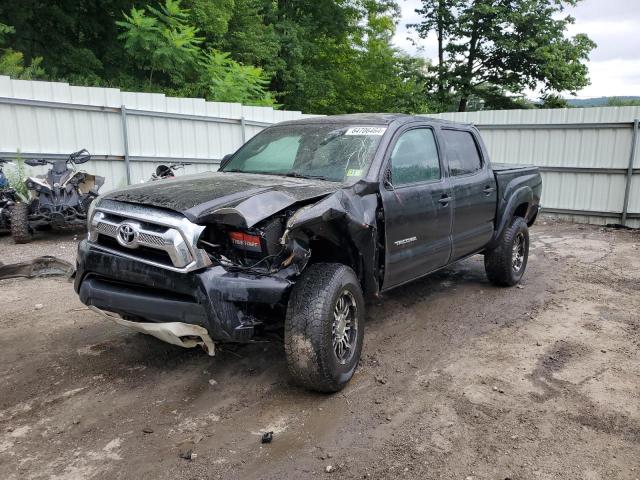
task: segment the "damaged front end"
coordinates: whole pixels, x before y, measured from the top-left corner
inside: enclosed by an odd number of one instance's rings
[[[377,185],[362,180],[354,185],[340,189],[318,201],[295,204],[256,224],[252,224],[239,209],[225,208],[213,211],[206,217],[213,223],[206,227],[199,239],[198,246],[207,252],[213,262],[233,271],[293,280],[303,271],[309,262],[339,262],[351,266],[361,279],[366,293],[377,294],[381,277],[379,255],[380,249],[378,225],[381,221]]]
[[[379,227],[377,185],[361,181],[351,186],[324,188],[302,199],[276,191],[261,192],[233,204],[201,204],[180,212],[121,201],[106,196],[95,208],[90,223],[89,239],[80,244],[75,287],[82,302],[125,322],[140,324],[138,330],[147,333],[157,330],[153,323],[180,323],[204,328],[214,342],[246,342],[280,328],[292,286],[310,262],[340,262],[350,265],[361,279],[366,293],[376,294],[381,276],[379,253]],[[184,346],[206,343],[203,339]]]

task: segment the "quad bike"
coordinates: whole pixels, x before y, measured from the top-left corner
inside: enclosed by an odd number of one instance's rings
[[[13,207],[11,213],[11,232],[16,243],[26,243],[31,241],[35,230],[50,227],[57,228],[76,225],[85,225],[87,213],[91,203],[98,195],[98,191],[104,183],[104,177],[96,176],[83,172],[75,170],[75,166],[87,162],[91,157],[87,150],[83,150],[73,153],[65,160],[29,159],[24,162],[31,166],[53,165],[46,175],[34,177],[28,177],[25,182],[29,193],[29,199],[27,203],[16,203]]]
[[[9,183],[3,171],[2,165],[9,162],[8,160],[0,159],[0,231],[5,231],[10,230],[10,224],[11,210],[18,200],[16,191],[9,187]]]
[[[191,164],[192,163],[179,163],[177,164],[166,165],[162,164],[157,167],[155,173],[152,175],[150,180],[154,181],[157,180],[175,178],[175,171]]]

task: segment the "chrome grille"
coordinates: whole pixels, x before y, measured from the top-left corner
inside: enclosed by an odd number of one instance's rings
[[[177,271],[189,271],[211,265],[209,257],[205,252],[196,248],[196,243],[204,228],[189,221],[183,216],[177,213],[139,205],[103,200],[95,208],[89,227],[89,242],[96,247],[106,251],[160,267]],[[148,253],[153,251],[168,257],[165,264],[157,260]]]
[[[140,243],[144,243],[151,246],[152,245],[163,246],[165,242],[163,238],[159,236],[153,235],[146,233],[141,232],[138,236],[138,239]]]
[[[115,237],[117,233],[117,226],[116,226],[112,224],[108,224],[103,222],[99,222],[97,226],[98,233],[106,235],[113,237]]]

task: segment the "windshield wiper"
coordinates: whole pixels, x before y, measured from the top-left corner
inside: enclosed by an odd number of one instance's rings
[[[295,178],[317,179],[332,181],[331,179],[325,176],[317,175],[303,174],[296,172],[289,172],[282,175]]]
[[[236,173],[256,174],[259,175],[281,175],[283,174],[271,172],[255,171],[249,171],[238,169],[229,169],[227,170],[223,170],[223,172]]]

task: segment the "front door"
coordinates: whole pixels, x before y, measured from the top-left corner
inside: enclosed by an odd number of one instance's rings
[[[447,177],[442,166],[433,129],[425,126],[405,130],[392,143],[385,170],[385,184],[381,191],[385,217],[386,249],[385,274],[383,288],[390,288],[415,279],[447,264],[451,250],[450,232],[452,221],[452,199]]]

